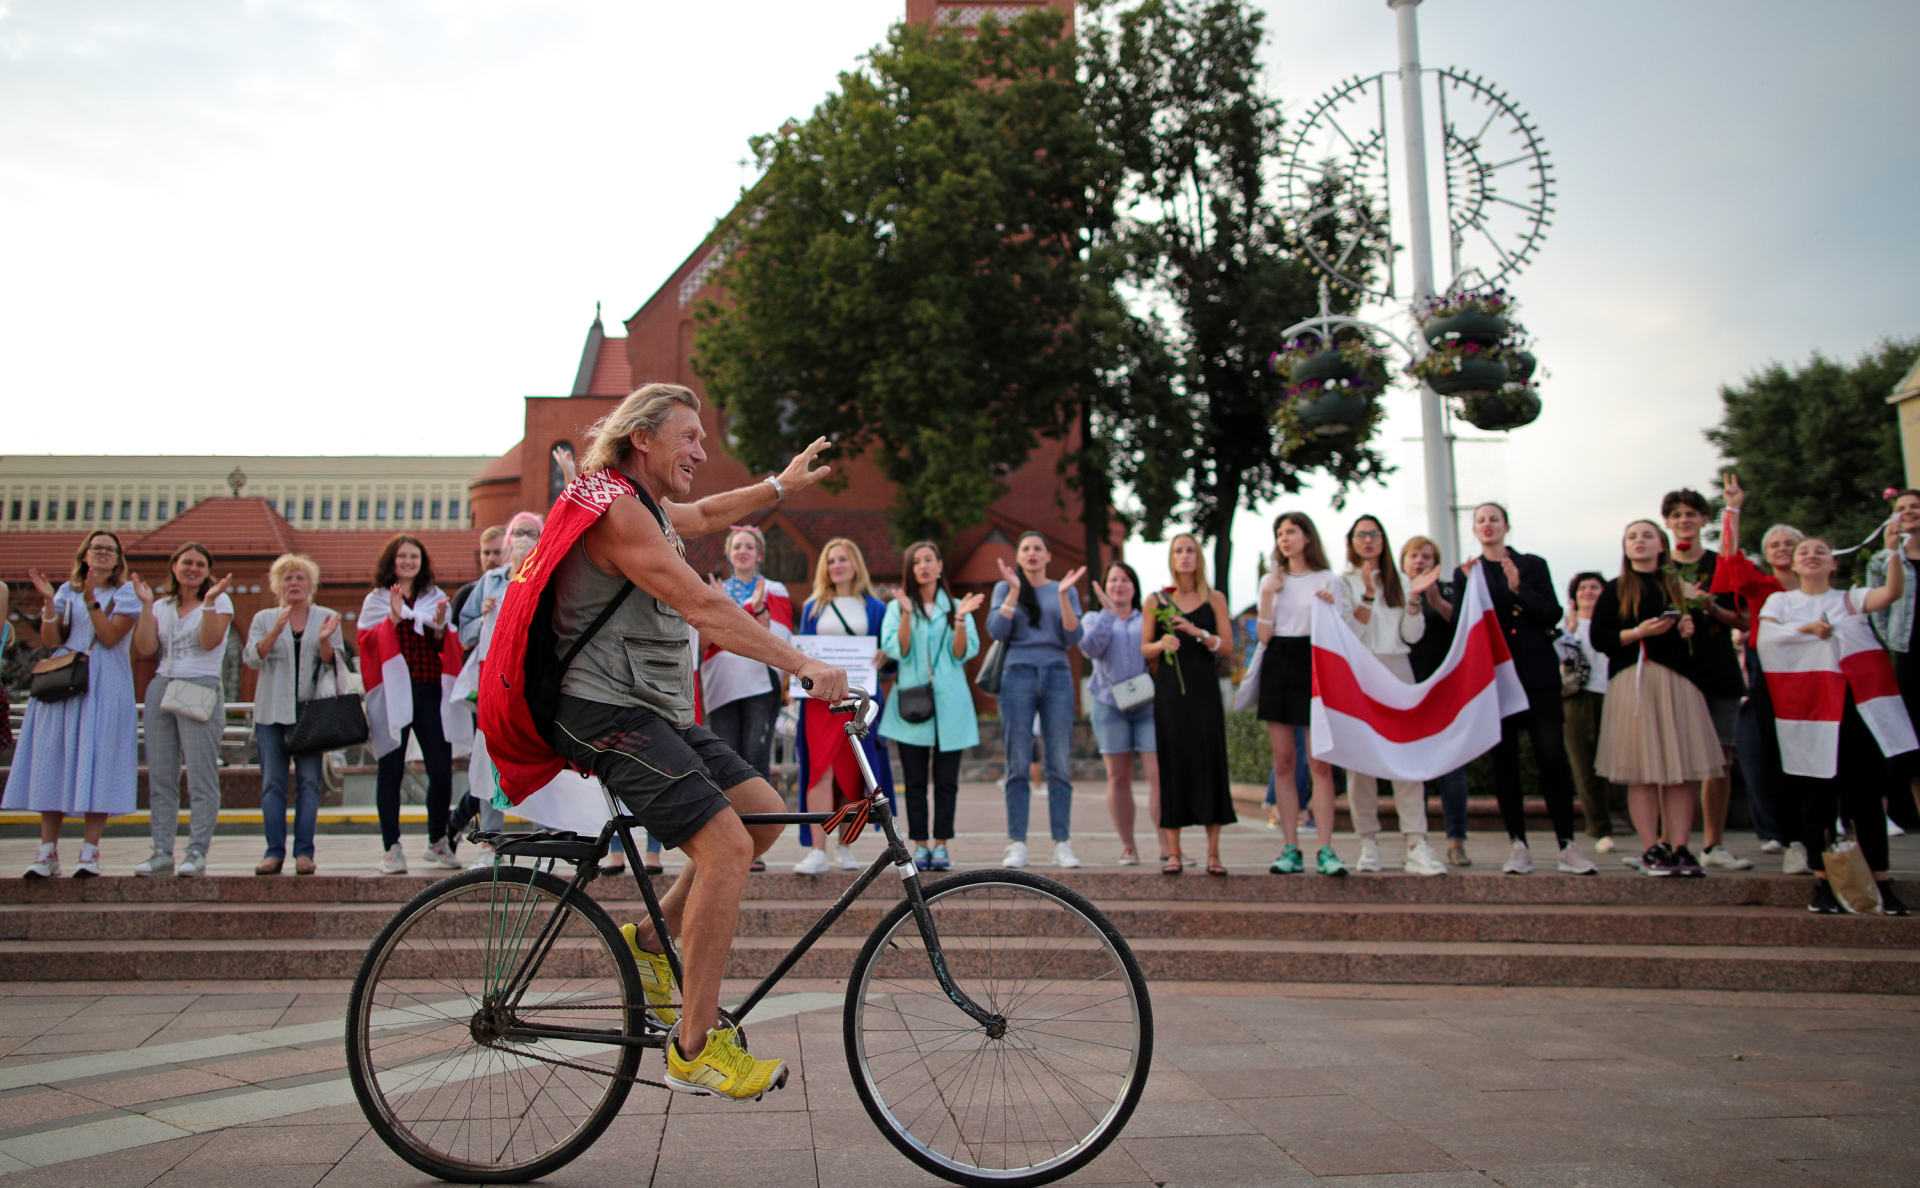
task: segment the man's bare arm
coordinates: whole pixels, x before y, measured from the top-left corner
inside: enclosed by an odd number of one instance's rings
[[[724,649],[814,681],[813,696],[837,701],[845,697],[847,685],[844,671],[809,658],[762,627],[728,596],[711,588],[667,542],[656,520],[632,497],[623,497],[587,532],[585,538],[590,560],[602,570],[619,572],[642,590],[677,610],[704,639]]]
[[[677,532],[685,539],[722,530],[745,519],[750,514],[778,502],[782,495],[769,480],[762,481],[707,497],[689,504],[667,502],[663,505]],[[814,466],[814,458],[830,444],[825,437],[820,437],[793,459],[778,477],[779,485],[787,496],[811,485],[831,472],[829,465]]]

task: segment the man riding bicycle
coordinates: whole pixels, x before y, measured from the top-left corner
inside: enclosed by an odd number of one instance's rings
[[[694,717],[694,669],[690,628],[711,644],[810,680],[813,696],[836,702],[847,695],[846,672],[807,657],[775,636],[688,566],[680,539],[720,530],[828,475],[830,467],[813,465],[827,439],[816,440],[777,477],[693,502],[684,502],[704,453],[699,396],[682,386],[654,382],[636,390],[594,427],[578,483],[604,510],[542,572],[554,592],[551,622],[558,659],[578,651],[562,675],[548,739],[561,760],[596,777],[665,846],[682,850],[687,865],[662,900],[663,916],[680,946],[685,983],[679,1011],[665,947],[649,920],[624,927],[654,1016],[671,1028],[665,1084],[675,1090],[745,1101],[786,1083],[784,1061],[755,1059],[739,1046],[733,1029],[717,1027],[720,985],[750,864],[780,835],[781,825],[745,826],[738,814],[784,812],[781,794]]]

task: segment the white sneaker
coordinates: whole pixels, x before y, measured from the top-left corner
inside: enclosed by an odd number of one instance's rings
[[[1510,858],[1502,867],[1503,873],[1514,874],[1529,874],[1533,872],[1533,866],[1528,845],[1523,841],[1513,841]]]
[[[1777,855],[1783,853],[1787,847],[1777,839],[1769,839],[1762,844],[1760,848],[1762,852],[1771,855]]]
[[[1447,873],[1447,867],[1436,852],[1423,839],[1409,848],[1403,866],[1403,872],[1426,876],[1443,875]]]
[[[174,875],[174,861],[172,853],[155,850],[147,859],[134,867],[132,872],[135,877],[164,877]]]
[[[847,871],[857,871],[863,869],[864,864],[859,861],[854,855],[851,847],[835,844],[835,859],[839,869]]]
[[[1055,844],[1054,850],[1056,867],[1067,869],[1078,868],[1083,864],[1075,854],[1069,842],[1062,841]]]
[[[445,838],[433,842],[426,848],[424,862],[446,869],[460,869],[463,864],[457,857]]]
[[[794,873],[814,875],[825,873],[831,869],[831,862],[825,850],[813,847],[807,854],[793,869]]]
[[[57,852],[57,843],[44,843],[39,846],[35,860],[25,870],[22,877],[27,879],[56,878],[60,873],[60,864]]]
[[[1596,842],[1595,847],[1596,851],[1603,854],[1611,853],[1615,848],[1615,842],[1611,835],[1601,838]]]
[[[1754,865],[1753,861],[1735,855],[1722,843],[1706,849],[1701,856],[1702,865],[1709,868],[1728,870],[1750,870]]]
[[[79,851],[78,859],[72,877],[79,878],[96,877],[101,875],[99,849],[97,845],[83,843]]]
[[[1595,875],[1599,873],[1596,865],[1584,855],[1576,842],[1570,840],[1561,848],[1557,868],[1562,873],[1577,875]]]
[[[397,842],[386,851],[378,867],[380,874],[408,874],[408,864],[401,844]]]
[[[474,858],[466,864],[466,869],[473,870],[482,870],[491,868],[495,861],[495,854],[494,847],[489,843],[478,843]]]
[[[195,877],[205,873],[207,862],[206,853],[198,847],[190,846],[187,850],[184,858],[177,868],[177,874],[182,877]],[[83,860],[85,854],[83,849]]]
[[[1782,873],[1788,875],[1797,875],[1810,873],[1810,869],[1807,851],[1803,843],[1795,840],[1787,848],[1782,861]]]
[[[1003,866],[1014,869],[1018,869],[1026,867],[1029,861],[1029,850],[1027,844],[1021,841],[1010,842],[1006,848],[1003,860]]]
[[[1889,837],[1896,837],[1905,836],[1906,831],[1889,817],[1886,820],[1887,833]]]
[[[1382,869],[1381,855],[1377,839],[1364,837],[1361,841],[1360,854],[1355,866],[1356,870],[1363,873],[1379,873]]]

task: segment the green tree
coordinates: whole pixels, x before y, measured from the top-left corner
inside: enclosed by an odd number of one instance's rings
[[[1128,479],[1141,501],[1145,535],[1158,537],[1182,492],[1201,534],[1213,540],[1215,582],[1224,588],[1232,556],[1231,525],[1238,505],[1300,490],[1310,472],[1325,471],[1344,489],[1386,472],[1382,457],[1364,444],[1313,443],[1292,451],[1277,441],[1272,416],[1286,390],[1265,365],[1284,329],[1317,311],[1317,277],[1290,246],[1268,189],[1282,124],[1278,102],[1261,91],[1258,54],[1264,39],[1261,13],[1238,0],[1148,0],[1115,16],[1101,0],[1091,0],[1081,33],[1088,102],[1102,134],[1124,161],[1127,185],[1119,204],[1131,213],[1118,229],[1131,272],[1152,307],[1166,311],[1163,346],[1134,376],[1129,393],[1151,407],[1113,426],[1112,438],[1135,448]],[[1308,233],[1330,234],[1331,216]]]
[[[1705,432],[1748,493],[1740,544],[1756,553],[1767,526],[1784,522],[1832,540],[1838,549],[1854,545],[1871,533],[1890,511],[1883,489],[1903,486],[1904,469],[1896,415],[1885,401],[1920,356],[1920,338],[1885,339],[1849,367],[1815,353],[1806,365],[1792,369],[1777,363],[1722,391],[1723,415],[1719,425]]]
[[[1041,436],[1063,437],[1089,417],[1084,404],[1125,373],[1117,351],[1130,319],[1111,291],[1118,260],[1103,231],[1111,223],[1118,164],[1086,120],[1063,15],[1043,7],[1002,27],[988,18],[971,39],[955,31],[903,24],[805,120],[751,142],[765,174],[722,230],[731,253],[718,280],[727,297],[699,309],[695,369],[729,417],[734,451],[750,465],[770,468],[817,434],[828,434],[846,455],[867,452],[899,490],[892,517],[899,537],[942,536],[979,522],[1004,488],[999,476],[1025,461]],[[1073,459],[1075,485],[1100,506],[1089,511],[1088,534],[1105,522],[1104,452],[1093,448]]]

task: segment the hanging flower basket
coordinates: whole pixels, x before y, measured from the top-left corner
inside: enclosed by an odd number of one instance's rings
[[[1320,395],[1296,400],[1293,411],[1301,426],[1311,434],[1322,437],[1333,437],[1353,434],[1369,418],[1372,411],[1372,401],[1364,393],[1341,389],[1325,389]]]
[[[1359,374],[1361,366],[1336,347],[1320,351],[1292,364],[1289,376],[1289,389],[1295,389],[1324,384],[1328,381],[1340,381],[1351,380]]]
[[[1527,383],[1531,381],[1537,366],[1537,359],[1530,351],[1510,349],[1503,353],[1509,368],[1511,382]]]
[[[1542,409],[1542,403],[1536,391],[1527,383],[1513,383],[1496,391],[1467,393],[1459,399],[1461,416],[1477,428],[1488,431],[1502,431],[1523,427],[1537,419]]]
[[[1505,317],[1475,309],[1465,309],[1446,317],[1438,318],[1422,324],[1422,332],[1430,345],[1437,347],[1451,343],[1471,343],[1490,348],[1508,337],[1510,326]]]

